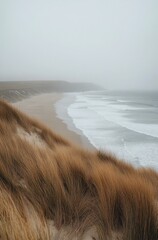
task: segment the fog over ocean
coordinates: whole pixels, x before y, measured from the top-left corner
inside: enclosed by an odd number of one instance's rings
[[[73,129],[72,123],[83,133],[96,148],[110,151],[126,161],[128,161],[138,166],[149,166],[158,169],[158,92],[145,92],[97,91],[93,91],[89,92],[71,94],[65,94],[65,97],[57,103],[57,111],[58,117],[62,118],[67,124],[69,128]],[[65,117],[62,110],[64,107],[67,108],[67,112],[69,117]]]
[[[103,0],[98,1],[94,0],[67,1],[33,0],[24,1],[18,0],[6,0],[0,2],[0,42],[0,97],[7,100],[16,101],[37,94],[47,92],[61,92],[90,90],[81,87],[80,83],[87,85],[87,82],[99,86],[101,90],[105,89],[109,91],[97,91],[82,93],[66,94],[63,100],[58,103],[57,114],[67,123],[68,127],[76,131],[82,136],[82,132],[95,147],[114,152],[122,158],[137,165],[150,166],[158,168],[158,93],[150,91],[158,91],[158,0],[134,0],[130,1],[122,0],[107,1]],[[51,80],[55,80],[54,89],[50,84]]]

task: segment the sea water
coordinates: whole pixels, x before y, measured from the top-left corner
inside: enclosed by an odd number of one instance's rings
[[[138,165],[145,166],[150,166],[158,169],[158,92],[130,92],[94,91],[92,92],[88,92],[71,94],[67,94],[61,101],[66,102],[66,99],[69,99],[66,109],[68,115],[72,120],[76,128],[82,132],[97,149],[111,152],[122,159],[126,161],[134,163],[137,167]],[[59,113],[58,116],[64,118],[64,114]],[[69,124],[66,120],[65,121],[69,126],[71,128]],[[59,103],[63,105],[63,102]]]

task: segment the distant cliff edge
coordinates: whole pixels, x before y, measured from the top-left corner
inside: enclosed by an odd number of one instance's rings
[[[42,93],[61,92],[73,92],[88,91],[99,90],[103,90],[103,88],[92,83],[75,83],[63,81],[9,81],[7,82],[0,82],[0,98],[3,99],[13,102],[19,101],[30,96]]]

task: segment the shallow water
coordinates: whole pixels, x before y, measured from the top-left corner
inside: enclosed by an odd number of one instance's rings
[[[67,112],[77,129],[81,130],[83,133],[96,148],[111,151],[121,158],[133,163],[137,166],[139,165],[144,166],[150,166],[158,169],[158,93],[156,92],[145,93],[139,92],[124,92],[94,91],[92,92],[88,92],[73,94],[67,94],[65,99],[71,98],[71,100],[67,106]],[[66,123],[69,125],[71,124],[65,119]],[[64,98],[59,104],[63,104]],[[61,118],[65,117],[59,114]]]

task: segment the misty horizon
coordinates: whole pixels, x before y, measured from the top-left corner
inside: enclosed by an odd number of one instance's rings
[[[1,28],[0,61],[0,81],[41,80],[59,80],[74,82],[90,82],[102,86],[107,89],[121,89],[154,90],[158,90],[158,13],[157,15],[158,3],[156,0],[112,1],[102,1],[88,0],[74,1],[70,0],[66,1],[61,0],[57,1],[42,0],[34,1],[6,0],[0,3]]]

